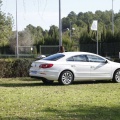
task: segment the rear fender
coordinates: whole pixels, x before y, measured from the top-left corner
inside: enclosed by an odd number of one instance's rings
[[[59,80],[61,73],[65,71],[71,71],[73,74],[73,78],[75,78],[75,76],[74,71],[73,71],[69,69],[64,69],[66,70],[62,70],[59,74],[58,80]],[[73,79],[73,81],[74,81],[74,80]]]

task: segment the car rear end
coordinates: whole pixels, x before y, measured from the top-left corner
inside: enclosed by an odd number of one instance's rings
[[[44,78],[50,80],[58,80],[59,70],[57,66],[57,64],[55,64],[54,60],[52,63],[51,61],[39,60],[40,61],[36,61],[31,64],[31,68],[30,69],[29,74],[31,77]]]
[[[69,68],[69,66],[66,62],[66,57],[65,53],[56,53],[58,54],[54,54],[43,59],[36,61],[31,64],[31,68],[30,69],[29,74],[31,77],[35,77],[44,78],[50,80],[58,80],[58,78],[62,70],[63,71],[65,69]],[[70,55],[69,53],[68,55]]]

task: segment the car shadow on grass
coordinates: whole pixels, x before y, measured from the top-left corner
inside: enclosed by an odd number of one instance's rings
[[[109,83],[114,83],[112,81],[108,80],[99,80],[95,81],[75,81],[71,84],[77,85],[78,84],[100,84],[104,83],[108,84]]]
[[[20,78],[15,81],[15,79],[13,80],[8,80],[4,82],[4,79],[1,83],[0,81],[0,87],[28,87],[43,86],[63,86],[59,84],[58,81],[54,81],[54,83],[50,84],[44,84],[40,79],[28,78]],[[106,84],[113,83],[110,81],[75,81],[70,85],[77,85],[92,84],[100,84],[105,83]]]

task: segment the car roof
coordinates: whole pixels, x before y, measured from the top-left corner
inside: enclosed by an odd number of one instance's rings
[[[107,59],[99,55],[93,53],[87,52],[78,52],[74,51],[76,52],[72,51],[74,52],[68,52],[58,53],[50,55],[50,56],[60,54],[65,56],[63,58],[62,56],[59,60],[58,58],[57,61],[64,61],[65,59],[65,62],[67,58],[78,55],[93,55],[98,56],[102,58]],[[41,59],[44,60],[46,59]],[[48,57],[49,57],[49,56],[48,55]]]
[[[57,61],[61,60],[60,61],[68,58],[75,55],[94,55],[105,59],[107,59],[97,54],[92,53],[88,52],[78,52],[74,51],[76,52],[67,52],[59,53],[57,54],[61,54],[66,55],[62,58]]]
[[[77,55],[82,54],[86,54],[95,55],[95,54],[87,52],[64,52],[61,54],[67,55],[65,56]]]

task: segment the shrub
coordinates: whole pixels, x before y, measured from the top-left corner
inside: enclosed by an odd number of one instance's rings
[[[120,63],[120,59],[118,58],[114,58],[114,62],[116,62]]]
[[[1,59],[0,62],[0,66],[1,68],[0,73],[0,77],[3,78],[18,77],[28,77],[29,73],[28,75],[29,71],[29,69],[31,64],[33,60],[34,59]]]

